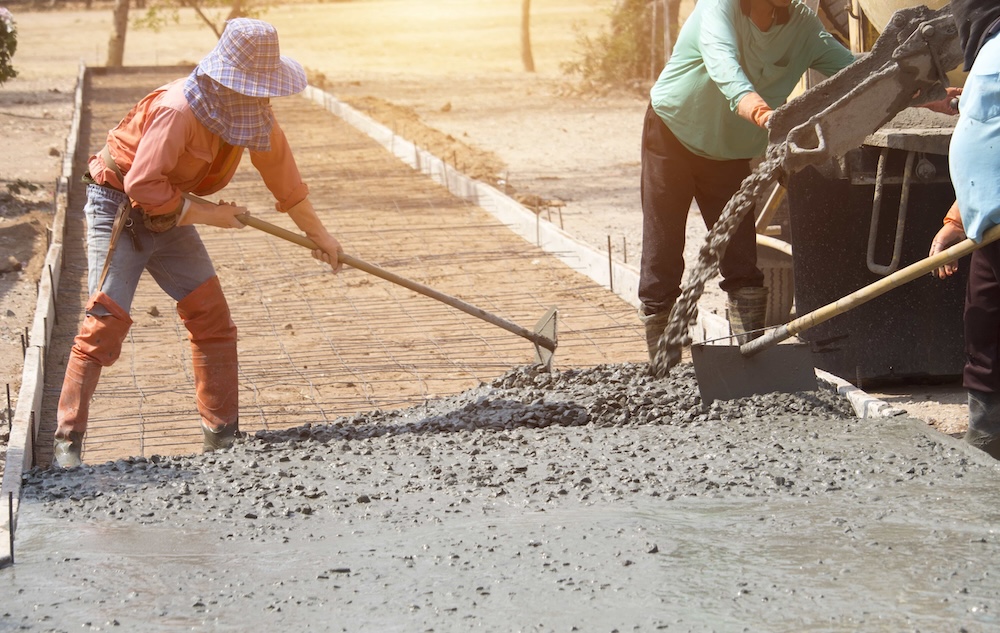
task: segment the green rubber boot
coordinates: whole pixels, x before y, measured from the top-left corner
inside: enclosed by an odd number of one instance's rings
[[[53,463],[56,467],[64,469],[78,467],[82,465],[82,445],[84,434],[80,432],[73,431],[68,433],[66,437],[55,436],[53,447]]]
[[[203,449],[205,453],[229,448],[233,445],[238,434],[238,423],[230,424],[214,430],[209,427],[203,422],[202,426],[204,438]]]
[[[639,320],[644,324],[648,354],[651,367],[654,363],[658,347],[659,341],[662,336],[669,321],[670,311],[670,307],[655,314],[647,314],[644,307],[640,306],[638,313]]]

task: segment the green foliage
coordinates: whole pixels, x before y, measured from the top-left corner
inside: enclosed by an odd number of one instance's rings
[[[13,67],[11,61],[17,47],[17,30],[11,13],[5,7],[0,7],[0,85],[17,76],[17,72]]]
[[[662,59],[662,36],[653,19],[653,3],[649,0],[620,0],[611,11],[609,28],[595,37],[580,35],[577,41],[583,52],[579,61],[563,63],[562,68],[564,73],[579,76],[592,87],[637,88],[651,79],[651,59]],[[657,28],[655,42],[653,28]]]
[[[145,13],[133,21],[136,27],[149,29],[155,32],[159,32],[171,24],[177,24],[180,19],[180,10],[185,8],[194,10],[199,19],[215,33],[216,37],[221,37],[227,20],[239,17],[261,18],[274,3],[267,0],[154,0],[146,4]]]

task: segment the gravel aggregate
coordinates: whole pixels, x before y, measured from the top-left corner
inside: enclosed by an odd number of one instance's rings
[[[549,373],[523,366],[473,390],[401,411],[375,411],[318,425],[259,432],[225,451],[202,455],[126,459],[64,471],[35,469],[26,476],[14,568],[0,572],[19,600],[5,601],[0,629],[71,630],[142,626],[144,630],[250,630],[277,624],[298,630],[573,631],[997,630],[1000,592],[992,563],[1000,549],[996,463],[911,419],[860,420],[835,392],[775,393],[702,407],[691,366],[681,364],[664,381],[649,378],[646,365],[627,364]]]

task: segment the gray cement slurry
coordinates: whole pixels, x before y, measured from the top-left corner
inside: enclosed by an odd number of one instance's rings
[[[278,625],[291,630],[370,631],[645,631],[994,631],[999,629],[1000,467],[983,455],[910,419],[858,420],[833,393],[771,394],[701,409],[691,367],[679,366],[663,382],[650,379],[643,365],[620,365],[546,375],[524,367],[471,391],[414,409],[359,415],[327,425],[259,433],[226,452],[199,456],[124,460],[62,472],[35,470],[26,479],[13,567],[0,571],[4,592],[0,630],[259,630]]]

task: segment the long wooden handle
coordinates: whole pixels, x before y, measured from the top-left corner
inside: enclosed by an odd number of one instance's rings
[[[341,253],[338,260],[342,263],[434,299],[502,328],[550,351],[554,352],[556,348],[556,341],[537,332],[533,331],[501,318],[471,304],[409,279],[405,278],[347,254]],[[308,237],[283,228],[259,219],[249,214],[240,214],[237,218],[244,224],[312,250],[320,249],[315,242]],[[184,196],[192,201],[208,204],[214,204],[190,194]]]
[[[989,229],[979,243],[967,239],[935,255],[920,260],[854,292],[798,318],[740,346],[741,353],[745,356],[750,356],[775,345],[807,329],[811,328],[900,286],[973,252],[1000,238],[1000,224]]]

